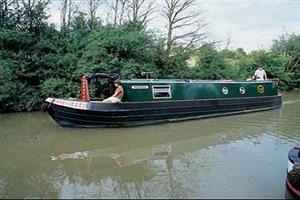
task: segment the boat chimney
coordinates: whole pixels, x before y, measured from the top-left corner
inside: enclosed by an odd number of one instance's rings
[[[141,72],[142,77],[143,76],[146,76],[146,79],[148,79],[152,73],[153,72],[143,72],[145,71]]]
[[[79,98],[83,101],[89,101],[90,97],[89,99],[88,85],[87,78],[84,74],[82,77],[81,88],[81,98]]]

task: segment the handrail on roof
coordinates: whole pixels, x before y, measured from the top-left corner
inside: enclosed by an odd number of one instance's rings
[[[119,78],[119,74],[115,73],[98,73],[88,72],[83,75],[88,79],[97,78],[109,78],[113,80],[113,81],[118,79]]]
[[[115,73],[100,73],[88,72],[83,75],[88,79],[97,78],[109,78],[113,80],[113,81],[118,79],[119,78],[119,74]]]

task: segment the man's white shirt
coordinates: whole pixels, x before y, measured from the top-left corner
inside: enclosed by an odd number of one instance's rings
[[[264,77],[267,78],[266,73],[263,69],[259,70],[261,69],[257,69],[255,72],[256,80],[264,80]]]

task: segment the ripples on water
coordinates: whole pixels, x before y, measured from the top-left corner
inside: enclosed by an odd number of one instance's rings
[[[283,108],[264,112],[182,122],[127,128],[118,128],[76,129],[59,127],[44,113],[29,113],[0,115],[1,120],[0,125],[0,198],[198,198],[284,198],[285,192],[285,179],[287,163],[287,152],[300,141],[300,97],[299,93],[288,93],[283,95],[284,99]]]

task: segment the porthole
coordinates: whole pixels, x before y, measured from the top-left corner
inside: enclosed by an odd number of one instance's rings
[[[222,89],[222,93],[225,95],[226,95],[230,92],[229,91],[227,87],[223,87]]]
[[[241,94],[245,94],[245,92],[246,92],[244,87],[240,87],[239,90],[239,91]]]

